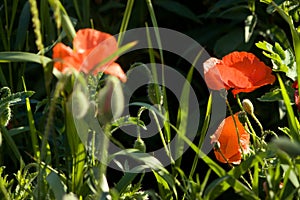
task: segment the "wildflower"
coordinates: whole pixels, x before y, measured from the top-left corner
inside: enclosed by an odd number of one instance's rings
[[[126,82],[127,79],[125,74],[120,65],[114,62],[118,58],[116,57],[105,64],[98,67],[95,70],[94,67],[105,59],[113,54],[118,48],[116,39],[112,35],[95,30],[91,29],[80,29],[76,34],[73,41],[73,49],[61,43],[56,44],[53,49],[53,59],[55,60],[54,67],[58,70],[63,73],[68,73],[71,67],[78,71],[81,71],[85,73],[90,73],[93,69],[93,73],[103,72],[117,77],[123,82]]]
[[[249,148],[250,136],[246,131],[241,123],[239,122],[238,117],[238,113],[237,113],[232,116],[229,116],[223,120],[216,131],[211,137],[211,143],[219,143],[219,149],[215,149],[214,153],[218,161],[225,163],[240,164],[242,157],[242,153],[246,153],[245,154],[249,153]],[[233,120],[233,116],[235,119],[239,135],[239,139],[236,130],[235,124]],[[223,159],[225,157],[227,160]]]
[[[265,85],[274,83],[276,77],[272,75],[272,69],[267,66],[257,58],[254,54],[246,52],[233,52],[223,57],[221,60],[215,58],[211,58],[204,62],[204,70],[205,80],[209,88],[213,90],[217,90],[224,89],[228,90],[233,88],[232,93],[235,95],[241,92],[251,92],[260,87]]]
[[[294,95],[294,100],[297,108],[300,113],[300,101],[298,87],[298,83],[296,80],[292,85],[292,86],[295,90]]]

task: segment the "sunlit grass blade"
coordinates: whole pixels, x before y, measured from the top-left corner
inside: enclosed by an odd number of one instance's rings
[[[291,135],[293,140],[300,141],[300,135],[299,130],[300,130],[297,126],[298,123],[296,122],[297,118],[295,116],[293,109],[291,105],[291,101],[289,97],[284,84],[281,78],[280,74],[276,73],[277,77],[281,89],[281,93],[287,110],[288,124],[289,124],[290,132]]]
[[[210,94],[207,104],[207,107],[205,116],[202,128],[200,132],[200,139],[198,144],[198,148],[201,149],[201,147],[205,138],[207,131],[209,126],[211,113],[212,107],[212,94]],[[189,177],[193,177],[195,171],[197,166],[198,160],[199,160],[197,155],[195,155],[193,163],[191,169]]]
[[[180,99],[180,106],[178,114],[177,124],[178,130],[182,135],[186,135],[187,130],[189,123],[191,120],[190,113],[189,113],[191,110],[189,102],[190,101],[191,85],[194,69],[194,67],[202,54],[203,51],[200,51],[195,58],[189,71],[182,89]],[[176,165],[178,168],[181,164],[181,161],[184,150],[184,141],[182,140],[177,140],[175,156],[175,158],[180,158],[176,160]],[[199,114],[201,113],[197,113],[195,114]],[[192,108],[195,109],[197,108]]]
[[[125,32],[127,29],[130,18],[132,11],[132,9],[134,4],[134,0],[128,0],[127,3],[126,7],[122,21],[121,26],[119,31],[118,42],[119,45],[123,43],[122,42],[124,37]]]

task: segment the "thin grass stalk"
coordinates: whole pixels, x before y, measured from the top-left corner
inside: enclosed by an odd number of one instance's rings
[[[128,25],[132,11],[133,6],[134,4],[134,0],[128,0],[127,3],[126,7],[122,21],[121,26],[119,32],[118,41],[118,45],[121,45],[124,38],[125,31],[127,30]]]
[[[39,144],[38,142],[37,131],[35,126],[35,122],[33,116],[30,104],[30,101],[28,97],[25,100],[27,110],[27,114],[29,126],[30,130],[32,146],[34,154],[34,156],[38,161],[40,158]],[[27,91],[25,81],[23,76],[22,79],[24,89],[25,93]]]

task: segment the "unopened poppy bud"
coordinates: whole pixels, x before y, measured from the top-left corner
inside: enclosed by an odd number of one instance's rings
[[[249,99],[244,99],[242,102],[243,107],[246,112],[251,115],[255,114],[254,113],[254,107],[252,103]]]
[[[220,150],[220,147],[221,145],[219,141],[216,141],[214,144],[214,149],[216,150]]]
[[[143,140],[139,137],[135,140],[134,144],[134,148],[138,150],[140,150],[140,151],[145,153],[146,151],[146,146]]]
[[[243,124],[244,125],[247,121],[247,119],[246,112],[244,111],[242,111],[238,113],[238,118],[242,125]]]

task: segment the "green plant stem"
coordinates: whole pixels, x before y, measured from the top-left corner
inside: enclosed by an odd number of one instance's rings
[[[128,0],[127,3],[126,8],[124,13],[124,17],[123,17],[119,33],[118,40],[118,45],[121,45],[124,37],[125,32],[127,29],[131,14],[134,3],[134,0]]]
[[[163,143],[163,145],[167,154],[169,157],[172,164],[174,164],[174,161],[170,152],[169,147],[167,144],[167,142],[165,140],[163,132],[162,133],[161,128],[159,122],[159,121],[155,112],[151,110],[150,110],[152,114],[154,117],[154,119],[157,125],[160,135],[161,139]]]
[[[248,124],[248,128],[249,127],[251,132],[248,132],[251,134],[253,141],[254,146],[257,147],[258,147],[260,143],[260,139],[256,134],[255,130],[254,130],[250,121],[247,115],[245,116],[246,118],[246,123]],[[236,96],[237,101],[239,106],[242,111],[246,112],[243,107],[238,94]]]
[[[35,123],[32,112],[30,104],[30,101],[28,97],[25,99],[26,103],[27,113],[28,121],[30,129],[31,137],[32,146],[34,154],[34,156],[38,161],[40,158],[40,154],[38,141],[37,132],[35,125]],[[27,91],[25,81],[23,76],[22,78],[24,90],[25,92]]]
[[[104,198],[102,195],[103,194],[103,190],[102,186],[106,184],[107,183],[102,183],[106,180],[104,179],[106,172],[107,168],[108,156],[109,136],[110,137],[111,124],[110,123],[106,123],[103,127],[104,130],[102,143],[101,156],[99,166],[99,173],[98,188],[97,199]]]
[[[226,100],[226,104],[229,110],[231,116],[232,116],[236,132],[238,140],[238,144],[240,148],[242,155],[244,155],[244,153],[240,140],[240,136],[239,131],[237,125],[236,118],[235,120],[234,115],[230,105],[227,99]]]

